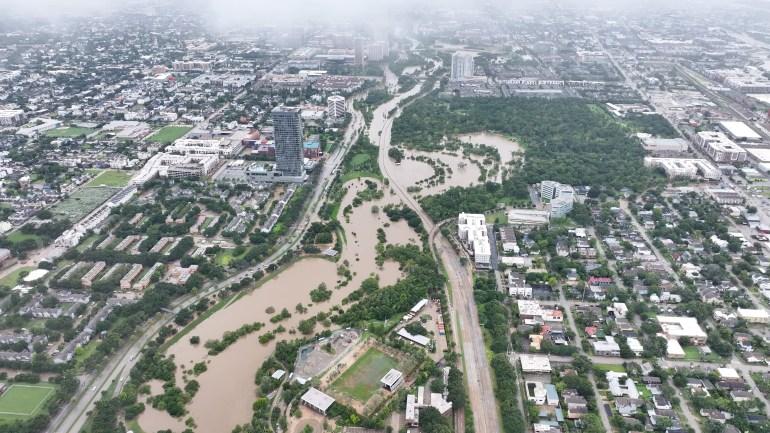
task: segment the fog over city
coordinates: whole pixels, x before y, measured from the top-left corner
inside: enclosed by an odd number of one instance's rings
[[[726,10],[767,13],[770,4],[769,0],[643,0],[465,0],[396,0],[374,1],[342,0],[289,0],[281,1],[259,0],[195,0],[187,1],[175,0],[153,1],[137,0],[121,1],[83,0],[32,0],[28,1],[10,0],[0,0],[0,7],[6,17],[34,18],[54,22],[68,16],[84,17],[129,12],[145,12],[169,10],[183,10],[213,19],[218,25],[226,26],[229,21],[231,26],[251,25],[295,24],[300,21],[309,20],[314,22],[367,20],[374,23],[382,23],[402,16],[427,14],[439,10],[453,10],[466,12],[501,11],[514,11],[525,13],[564,9],[571,10],[576,13],[597,12],[619,12],[625,14],[659,13],[667,11],[688,11],[696,13],[708,13],[712,11]]]
[[[770,433],[770,0],[0,0],[0,433]]]

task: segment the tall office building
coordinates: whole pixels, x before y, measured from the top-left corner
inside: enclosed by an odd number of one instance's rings
[[[354,44],[354,65],[357,66],[361,66],[361,67],[365,66],[364,49],[364,43],[363,39],[359,37],[355,39]]]
[[[303,158],[303,142],[304,138],[301,117],[300,108],[292,107],[279,106],[272,110],[272,115],[274,130],[275,147],[276,157],[276,170],[282,173],[283,176],[302,176],[304,173]]]
[[[452,55],[451,74],[451,80],[458,81],[473,77],[474,71],[474,62],[472,53],[462,52],[458,51]]]

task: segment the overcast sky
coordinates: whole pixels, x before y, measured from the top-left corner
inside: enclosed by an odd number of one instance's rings
[[[99,15],[118,11],[127,8],[131,10],[141,10],[143,5],[153,5],[173,3],[197,12],[221,25],[249,23],[255,25],[296,23],[301,24],[306,20],[368,21],[381,22],[386,21],[388,17],[400,12],[426,12],[434,8],[451,8],[480,9],[491,4],[504,9],[515,9],[559,4],[579,7],[586,10],[595,5],[602,8],[616,8],[620,11],[648,8],[652,11],[660,11],[662,7],[675,7],[686,8],[697,4],[700,10],[706,3],[731,8],[737,5],[754,5],[758,8],[766,8],[769,0],[0,0],[0,11],[7,16],[24,16],[53,19],[69,15]]]

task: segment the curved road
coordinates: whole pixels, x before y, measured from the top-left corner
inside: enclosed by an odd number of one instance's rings
[[[490,369],[473,294],[471,269],[462,265],[459,257],[448,241],[417,202],[406,191],[406,186],[402,185],[400,179],[392,174],[394,164],[386,154],[390,146],[393,118],[400,114],[400,109],[391,117],[387,117],[388,113],[396,107],[401,100],[418,93],[424,84],[423,80],[419,85],[383,104],[375,110],[369,133],[370,139],[380,147],[379,158],[379,165],[384,176],[389,179],[389,183],[400,199],[416,212],[429,232],[434,252],[444,265],[448,276],[451,293],[449,299],[454,334],[458,349],[462,352],[470,402],[474,415],[475,433],[501,433],[499,416]]]
[[[125,382],[123,378],[127,376],[136,361],[141,350],[160,329],[173,321],[175,314],[165,312],[147,324],[143,333],[133,339],[131,343],[119,351],[95,377],[88,376],[81,383],[81,390],[71,403],[63,408],[52,421],[47,430],[50,433],[78,433],[88,419],[88,415],[104,391],[105,393],[114,381],[118,381],[115,392],[119,392]],[[175,300],[170,309],[175,313],[181,309],[195,304],[200,300],[224,289],[246,277],[250,277],[254,272],[265,269],[272,264],[277,263],[288,252],[295,249],[310,224],[311,218],[319,209],[332,183],[334,173],[339,167],[351,145],[356,141],[363,127],[363,118],[360,112],[352,110],[352,99],[348,104],[353,117],[341,143],[325,161],[311,200],[306,210],[305,217],[295,225],[292,233],[288,235],[285,242],[270,256],[256,267],[242,271],[220,282],[210,285],[200,292]]]

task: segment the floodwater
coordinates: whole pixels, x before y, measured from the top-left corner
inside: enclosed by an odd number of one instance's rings
[[[197,425],[196,431],[229,431],[236,425],[246,423],[250,420],[252,412],[251,406],[256,397],[255,372],[274,349],[276,340],[294,338],[284,333],[264,346],[257,341],[259,336],[281,325],[288,330],[295,329],[299,321],[323,311],[327,311],[360,285],[363,280],[374,273],[379,276],[381,286],[395,283],[402,275],[396,263],[387,262],[380,268],[375,264],[377,236],[376,229],[383,226],[388,243],[417,243],[418,237],[403,220],[392,224],[382,210],[386,204],[397,203],[397,199],[386,188],[384,199],[366,202],[349,214],[349,222],[340,215],[341,223],[345,231],[346,241],[340,261],[336,263],[322,258],[306,258],[292,265],[261,286],[208,318],[168,350],[168,355],[175,357],[177,365],[177,386],[183,387],[184,370],[190,370],[196,362],[206,361],[208,370],[195,378],[200,384],[200,389],[187,407],[189,414]],[[208,355],[203,343],[208,340],[221,338],[224,333],[254,322],[261,322],[266,325],[259,331],[241,338],[220,354],[212,357]],[[155,431],[170,428],[181,431],[182,421],[175,419],[148,406],[138,420],[144,431]],[[309,293],[323,282],[333,291],[331,300],[312,306]],[[345,286],[334,290],[340,278],[337,274],[337,266],[347,260],[354,278]],[[363,180],[352,180],[347,185],[349,190],[342,202],[342,209],[351,203],[357,192],[367,188]],[[292,313],[292,317],[277,324],[270,323],[269,318],[285,307]],[[296,314],[295,307],[299,302],[309,309],[305,314]],[[196,347],[189,343],[189,336],[198,335],[202,343]],[[371,212],[374,205],[379,207],[378,213]],[[266,313],[267,307],[273,307],[274,313]],[[316,331],[323,330],[322,324],[317,324]]]
[[[482,133],[467,134],[459,135],[457,138],[464,142],[479,145],[484,145],[496,148],[501,158],[501,169],[507,166],[513,161],[521,158],[524,150],[520,144],[502,135],[493,133],[481,132]],[[501,175],[499,172],[496,180],[501,181]]]
[[[400,184],[409,187],[416,186],[421,188],[418,194],[424,196],[440,193],[452,187],[457,186],[467,187],[479,183],[480,169],[473,161],[462,156],[461,151],[455,153],[445,152],[431,152],[407,150],[405,154],[406,158],[402,160],[401,165],[395,165],[389,169],[393,175],[399,178]],[[434,168],[426,162],[418,161],[410,158],[419,156],[428,158],[441,162],[445,172],[444,183],[437,183],[439,178],[435,178],[436,184],[432,185],[426,180],[434,175]]]

